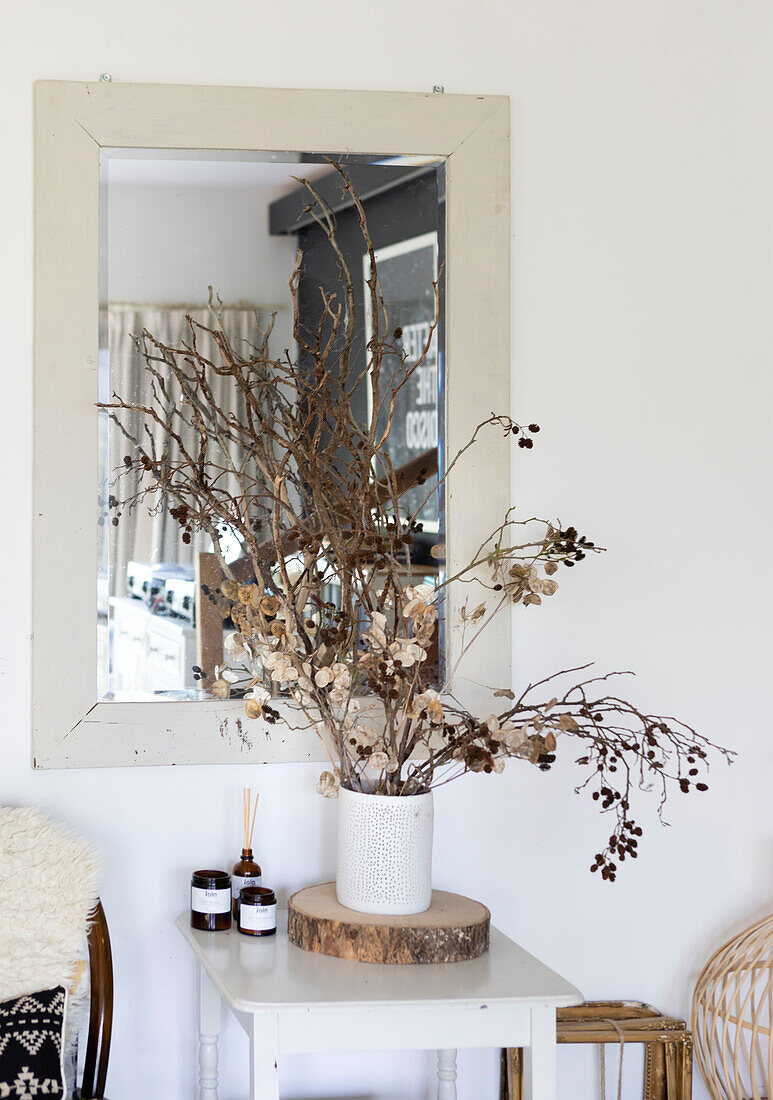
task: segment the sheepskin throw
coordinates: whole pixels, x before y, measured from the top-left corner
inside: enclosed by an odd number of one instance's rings
[[[99,861],[91,846],[61,826],[50,822],[38,809],[0,807],[0,998],[2,1002],[20,995],[61,986],[71,989],[79,970],[79,962],[87,958],[86,932],[88,916],[98,897]],[[80,980],[68,1010],[77,1016],[88,994],[88,982]]]
[[[67,1094],[63,1061],[64,1047],[63,1037],[67,999],[65,988],[60,987],[27,995],[0,1003],[0,1097],[15,1100],[32,1100],[39,1097],[53,1097],[62,1100]]]

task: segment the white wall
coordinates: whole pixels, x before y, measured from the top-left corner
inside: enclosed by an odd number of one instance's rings
[[[733,770],[717,769],[711,793],[677,800],[668,814],[673,828],[647,830],[640,858],[610,888],[586,870],[606,829],[586,800],[573,797],[570,765],[548,775],[515,766],[502,778],[474,777],[438,793],[437,883],[487,900],[499,926],[578,985],[588,997],[634,997],[683,1015],[700,963],[723,936],[770,907],[773,855],[769,682],[773,575],[765,563],[771,542],[770,301],[770,66],[773,7],[762,0],[495,0],[480,6],[461,0],[393,0],[387,8],[340,0],[334,15],[307,0],[166,3],[78,0],[19,4],[5,10],[1,98],[5,116],[2,177],[5,416],[1,442],[4,516],[0,799],[38,803],[98,841],[106,856],[105,900],[116,946],[117,1010],[110,1096],[191,1097],[194,1060],[191,963],[169,922],[183,903],[187,873],[195,863],[224,859],[238,845],[238,788],[248,782],[262,790],[259,848],[268,880],[287,891],[332,871],[334,805],[313,796],[314,768],[303,766],[41,773],[29,770],[29,595],[32,200],[31,80],[38,78],[94,79],[105,69],[117,80],[421,89],[443,82],[449,92],[509,93],[514,99],[514,390],[518,414],[543,426],[537,449],[517,461],[517,496],[524,509],[556,514],[609,548],[608,555],[571,572],[548,607],[527,610],[518,620],[518,678],[589,660],[640,673],[629,689],[644,704],[683,716],[742,754]],[[368,1058],[288,1059],[283,1069],[283,1097],[350,1095],[409,1100],[429,1096],[428,1058]],[[461,1098],[495,1095],[491,1058],[465,1058]],[[232,1028],[224,1040],[225,1099],[245,1094],[234,1061],[244,1048]],[[593,1065],[561,1051],[562,1065],[590,1083]]]
[[[277,189],[235,184],[221,186],[129,183],[115,182],[108,186],[108,285],[110,301],[155,304],[206,303],[209,284],[224,302],[244,301],[257,306],[289,307],[288,284],[294,263],[296,243],[293,237],[270,237],[268,230],[268,205],[277,195]]]
[[[143,161],[110,160],[102,171],[107,184],[102,191],[107,210],[106,254],[107,296],[110,302],[150,304],[206,304],[209,285],[225,304],[241,302],[277,312],[271,345],[279,357],[292,340],[292,321],[288,285],[295,259],[296,239],[269,235],[268,207],[287,187],[249,184],[243,162],[219,163],[219,183],[207,183],[200,162],[177,162],[177,181],[127,182],[122,176],[128,162],[137,176],[142,174]],[[155,164],[156,169],[169,165],[169,161]]]

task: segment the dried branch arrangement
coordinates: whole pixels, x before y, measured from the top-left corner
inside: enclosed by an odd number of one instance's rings
[[[366,288],[372,328],[364,367],[354,368],[358,330],[352,274],[338,243],[334,215],[308,180],[308,209],[337,259],[341,285],[335,294],[321,289],[321,319],[311,330],[300,315],[298,290],[303,258],[299,252],[290,282],[298,357],[269,355],[270,332],[258,333],[253,346],[233,346],[215,302],[211,328],[189,319],[188,339],[176,348],[165,345],[146,330],[136,338],[150,379],[153,400],[139,405],[117,395],[102,405],[123,432],[129,446],[110,501],[114,524],[132,507],[169,508],[188,542],[197,530],[209,534],[224,576],[219,590],[205,592],[237,627],[227,642],[228,664],[215,671],[214,695],[243,694],[247,716],[275,724],[288,708],[315,726],[331,760],[317,790],[334,797],[340,784],[357,791],[409,796],[471,772],[501,772],[510,757],[550,770],[561,738],[581,743],[580,766],[588,772],[581,785],[614,819],[611,835],[590,868],[613,882],[619,863],[636,856],[641,829],[630,814],[632,789],[656,790],[661,806],[670,789],[704,791],[709,753],[732,756],[677,720],[647,713],[607,690],[607,677],[584,678],[558,690],[552,676],[516,695],[507,685],[495,692],[491,715],[473,715],[456,700],[453,683],[460,659],[496,614],[509,614],[511,605],[534,606],[555,593],[559,566],[572,567],[600,549],[574,528],[539,519],[517,520],[512,509],[465,568],[436,587],[418,582],[410,558],[420,510],[410,513],[400,504],[406,481],[389,460],[389,435],[399,394],[429,355],[438,322],[438,284],[434,322],[420,356],[409,361],[384,307],[365,211],[343,168],[335,165],[356,211],[371,269]],[[428,657],[442,612],[444,588],[473,579],[490,594],[447,627],[459,632],[458,658],[439,684],[428,672]],[[530,451],[540,427],[492,414],[440,474],[442,489],[466,454],[487,431],[502,431]],[[213,399],[212,379],[227,379],[240,395],[238,415]],[[239,570],[226,562],[221,542],[235,533],[243,550]],[[207,358],[199,348],[202,330],[211,336],[218,354]],[[422,484],[434,469],[415,469],[412,484]],[[142,423],[141,432],[128,430],[127,414]],[[378,703],[377,713],[359,701],[364,695]],[[368,405],[366,419],[354,411]]]

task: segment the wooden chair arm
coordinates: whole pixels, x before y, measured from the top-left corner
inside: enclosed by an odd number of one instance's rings
[[[111,1040],[113,1011],[113,978],[112,957],[109,932],[102,904],[99,900],[93,912],[88,935],[91,989],[90,1016],[83,1077],[80,1093],[81,1100],[104,1100],[104,1094]]]

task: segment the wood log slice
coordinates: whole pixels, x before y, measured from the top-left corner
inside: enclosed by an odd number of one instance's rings
[[[288,934],[291,942],[302,949],[335,957],[382,964],[422,964],[455,962],[477,958],[489,950],[490,912],[483,904],[460,895],[442,891],[433,891],[431,907],[425,912],[411,915],[376,915],[357,912],[341,905],[336,898],[335,882],[303,889],[290,897],[288,904]]]

